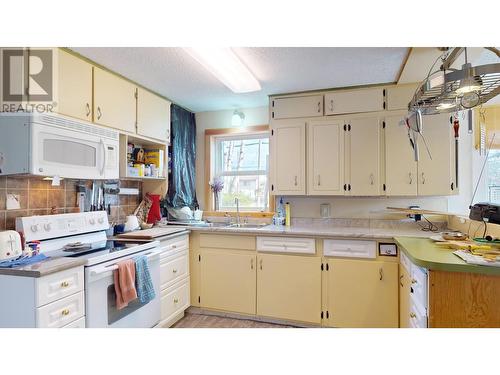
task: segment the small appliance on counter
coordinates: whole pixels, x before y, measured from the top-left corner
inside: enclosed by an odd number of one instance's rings
[[[22,245],[21,238],[18,232],[11,230],[7,231],[0,232],[0,262],[15,259],[22,255]]]

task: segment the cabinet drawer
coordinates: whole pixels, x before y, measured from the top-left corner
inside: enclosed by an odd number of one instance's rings
[[[272,99],[271,102],[271,117],[274,119],[282,119],[293,118],[312,117],[323,116],[323,95],[314,95],[312,96],[293,97]]]
[[[42,328],[60,328],[84,316],[84,292],[82,291],[75,294],[44,306],[38,308],[36,312],[37,327]]]
[[[315,246],[315,239],[311,238],[280,237],[257,237],[257,250],[260,251],[270,252],[287,253],[315,254],[316,251]]]
[[[246,250],[255,250],[255,237],[251,236],[230,235],[220,234],[200,234],[200,247],[205,248],[237,249]]]
[[[427,328],[427,316],[425,308],[416,304],[411,301],[410,305],[409,320],[409,324],[411,328]]]
[[[80,318],[68,324],[61,328],[86,328],[85,321],[85,317]]]
[[[83,290],[84,278],[83,267],[77,267],[36,279],[36,306],[39,307],[67,296]]]
[[[345,240],[324,240],[324,246],[323,253],[325,257],[332,256],[354,258],[376,258],[376,249],[377,245],[376,241],[367,241]]]
[[[410,275],[411,272],[411,262],[407,256],[405,255],[403,251],[401,251],[400,254],[400,262],[401,264]]]
[[[160,284],[162,289],[163,289],[174,282],[188,275],[189,263],[188,254],[186,250],[180,254],[178,254],[172,257],[168,257],[160,261]]]
[[[179,237],[169,240],[161,241],[159,248],[163,251],[160,256],[161,260],[169,256],[174,252],[184,250],[189,248],[189,238],[186,234],[186,236]]]
[[[185,282],[179,285],[174,286],[161,292],[161,320],[169,319],[188,307],[190,298],[189,293],[189,283],[187,279]]]
[[[427,275],[426,270],[413,264],[411,266],[411,299],[422,308],[427,308]]]

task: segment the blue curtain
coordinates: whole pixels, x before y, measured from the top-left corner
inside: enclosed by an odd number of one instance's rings
[[[169,168],[169,185],[167,199],[167,205],[174,208],[179,208],[187,206],[193,209],[199,208],[196,195],[195,176],[196,140],[196,126],[194,114],[172,103],[171,110],[171,143],[170,154],[171,158]]]

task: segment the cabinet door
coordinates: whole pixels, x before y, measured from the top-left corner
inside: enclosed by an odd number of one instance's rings
[[[384,110],[384,103],[383,88],[375,88],[373,89],[347,90],[337,91],[325,94],[325,115],[332,115],[352,113],[371,112],[381,111]]]
[[[417,195],[417,163],[414,159],[414,154],[409,141],[407,133],[407,128],[403,120],[404,114],[394,116],[390,116],[385,119],[386,124],[385,131],[385,159],[386,181],[386,194],[389,196],[413,196]]]
[[[291,97],[271,99],[271,119],[279,119],[313,117],[323,116],[323,95],[316,95],[312,96]]]
[[[343,327],[354,328],[363,327],[368,328],[391,327],[398,327],[398,264],[394,262],[373,261],[338,259],[328,259],[327,286],[328,325],[334,327]]]
[[[94,66],[94,122],[98,124],[114,128],[131,133],[136,133],[136,86],[124,79],[116,75]]]
[[[411,83],[412,84],[397,85],[386,88],[387,96],[387,110],[408,110],[408,105],[412,98],[418,85]]]
[[[312,122],[308,124],[308,140],[309,144],[308,151],[308,193],[311,195],[344,195],[344,137],[345,133],[344,128],[344,122],[339,120],[328,122]]]
[[[349,130],[346,134],[348,135],[349,145],[348,159],[349,161],[347,169],[349,190],[350,195],[359,196],[374,196],[379,195],[381,190],[380,175],[380,120],[376,117],[352,119],[349,122]]]
[[[410,328],[410,290],[411,292],[410,278],[408,272],[404,266],[400,264],[399,267],[399,328]]]
[[[54,108],[58,113],[87,121],[92,121],[92,65],[81,59],[63,50],[58,50],[58,105]]]
[[[298,195],[305,194],[305,125],[304,121],[290,120],[273,122],[271,136],[271,151],[272,159],[271,164],[272,168],[271,172],[272,178],[272,193],[277,195],[282,194]]]
[[[200,303],[201,307],[248,314],[255,314],[256,308],[256,260],[255,253],[251,252],[239,252],[225,249],[223,250],[201,249],[201,277],[200,286],[201,290],[200,299]]]
[[[311,257],[288,255],[258,254],[257,259],[258,270],[257,281],[257,314],[264,316],[296,321],[315,323],[321,323],[321,257]]]
[[[436,115],[423,116],[423,135],[428,145],[432,160],[430,158],[426,150],[422,137],[419,137],[418,185],[418,195],[447,195],[452,194],[455,189],[455,184],[451,185],[455,180],[454,176],[455,172],[455,147],[452,124],[450,124],[450,114],[440,114]]]
[[[157,139],[163,142],[169,142],[170,136],[170,109],[171,103],[168,101],[148,91],[138,87],[137,104],[137,131],[140,135],[152,138]]]

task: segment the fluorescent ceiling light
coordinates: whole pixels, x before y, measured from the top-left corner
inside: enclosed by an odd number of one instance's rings
[[[228,87],[235,93],[242,93],[262,90],[260,84],[249,70],[229,47],[223,48],[197,47],[183,49],[188,53],[209,71],[218,79]]]

